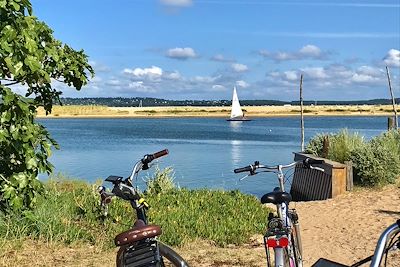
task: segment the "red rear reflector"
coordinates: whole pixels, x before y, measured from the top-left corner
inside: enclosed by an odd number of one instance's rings
[[[272,238],[271,238],[267,240],[267,246],[271,248],[280,247],[287,247],[289,243],[289,242],[288,238],[284,237],[282,237],[278,239]]]

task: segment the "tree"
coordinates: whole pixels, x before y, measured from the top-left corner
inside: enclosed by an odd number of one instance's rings
[[[17,210],[34,207],[37,195],[41,192],[42,186],[37,177],[40,172],[51,173],[53,168],[48,159],[51,153],[51,147],[58,147],[57,143],[52,139],[46,129],[34,120],[37,107],[44,107],[46,114],[51,113],[53,103],[60,103],[60,96],[62,92],[56,89],[54,84],[63,83],[80,90],[88,81],[88,75],[95,75],[92,68],[88,63],[88,59],[83,50],[77,51],[57,40],[53,36],[53,31],[44,23],[33,16],[30,0],[0,0],[0,92],[1,96],[0,105],[0,208]],[[10,86],[20,85],[25,87],[27,91],[25,97],[13,93]]]

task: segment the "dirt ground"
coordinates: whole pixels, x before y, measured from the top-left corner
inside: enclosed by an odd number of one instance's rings
[[[346,264],[351,264],[372,254],[380,234],[388,226],[400,218],[400,189],[397,185],[380,190],[358,190],[344,194],[334,199],[323,201],[293,203],[292,207],[296,208],[300,217],[301,230],[303,245],[305,267],[311,266],[318,258],[323,257]],[[17,244],[3,245],[3,249],[0,253],[0,266],[114,266],[115,251],[101,252],[93,246],[82,246],[68,247],[51,244],[40,243],[28,240]],[[229,246],[225,248],[219,248],[208,242],[202,241],[194,242],[178,249],[179,253],[193,266],[203,267],[208,266],[266,266],[265,259],[265,253],[262,243],[262,236],[255,236],[249,244],[238,246]],[[389,266],[400,267],[400,253],[398,252],[389,257]]]

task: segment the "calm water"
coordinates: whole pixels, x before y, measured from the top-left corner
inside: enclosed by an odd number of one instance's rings
[[[162,118],[160,119],[39,119],[45,125],[61,146],[61,150],[55,151],[51,159],[57,172],[92,181],[112,175],[128,176],[134,163],[146,153],[152,153],[165,148],[169,148],[170,154],[159,162],[160,167],[171,166],[175,172],[175,180],[180,186],[194,188],[203,187],[233,189],[238,189],[244,192],[260,195],[268,191],[277,184],[276,176],[260,174],[239,182],[240,175],[233,174],[233,169],[247,165],[257,160],[264,164],[289,163],[293,158],[292,152],[299,150],[300,144],[299,118],[261,118],[247,122],[230,122],[217,118],[202,118],[172,119]],[[335,132],[343,128],[358,132],[368,138],[379,134],[386,129],[387,118],[383,117],[316,117],[305,119],[305,128],[306,141],[317,133],[326,132]]]

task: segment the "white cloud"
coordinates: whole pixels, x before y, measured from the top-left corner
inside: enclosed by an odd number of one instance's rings
[[[231,66],[234,71],[237,72],[244,72],[248,70],[248,66],[244,64],[237,63],[233,63]]]
[[[213,90],[218,91],[226,91],[226,87],[222,85],[216,84],[217,85],[213,85],[212,88]]]
[[[353,90],[360,86],[364,88],[368,87],[383,86],[385,83],[385,75],[382,69],[371,66],[363,66],[353,69],[343,65],[334,64],[323,67],[310,67],[284,71],[274,71],[267,74],[267,78],[270,84],[276,87],[298,89],[300,76],[302,73],[304,77],[304,85],[310,88],[317,88],[327,90],[337,90],[341,88],[349,88]]]
[[[299,54],[306,56],[317,58],[321,56],[321,49],[314,45],[306,45],[299,50]]]
[[[352,77],[352,79],[351,80],[357,83],[366,83],[373,82],[378,80],[378,78],[365,74],[363,74],[355,73]]]
[[[232,62],[236,61],[234,59],[226,58],[225,57],[225,56],[221,54],[216,54],[218,55],[215,55],[212,57],[211,58],[212,61],[223,62]]]
[[[324,79],[328,78],[328,75],[326,71],[323,67],[312,67],[308,68],[305,68],[301,69],[301,73],[302,71],[306,77],[307,75],[309,78],[316,79]]]
[[[107,85],[114,87],[121,86],[122,84],[120,80],[114,78],[109,80],[108,80],[104,83]]]
[[[287,80],[293,81],[294,80],[298,80],[298,75],[296,71],[285,71],[284,74],[285,75]],[[272,74],[275,75],[277,74]]]
[[[163,74],[163,70],[159,67],[155,66],[150,67],[152,68],[146,68],[124,69],[123,73],[128,74],[136,78],[147,79],[156,79],[160,78]]]
[[[187,7],[192,5],[193,4],[192,0],[160,0],[160,3],[167,6],[178,7]]]
[[[176,71],[174,72],[168,73],[167,72],[165,76],[167,79],[176,80],[180,80],[182,77],[180,73]]]
[[[387,53],[387,54],[384,58],[384,60],[383,60],[386,65],[390,67],[400,67],[400,51],[395,49],[390,49]]]
[[[167,57],[181,60],[185,60],[189,58],[193,58],[197,57],[197,55],[193,48],[188,47],[182,48],[180,48],[176,47],[178,48],[173,48],[168,50],[166,54]]]
[[[317,60],[323,60],[328,58],[330,54],[330,52],[326,51],[322,51],[318,46],[312,45],[309,44],[304,46],[297,51],[283,51],[271,52],[266,50],[262,50],[258,51],[258,54],[267,59],[269,59],[273,60],[277,62],[293,60],[304,60],[308,59]]]
[[[240,80],[238,81],[236,81],[236,85],[239,87],[246,88],[250,86],[246,81]]]

